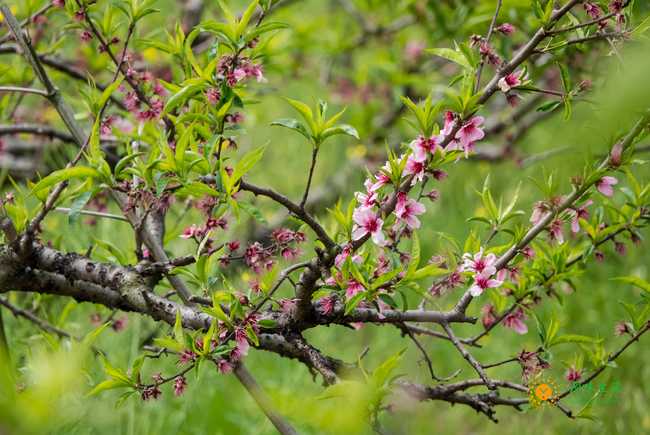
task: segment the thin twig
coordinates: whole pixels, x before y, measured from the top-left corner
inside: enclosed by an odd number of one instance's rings
[[[301,210],[305,210],[305,204],[306,204],[310,189],[315,166],[316,164],[318,152],[318,147],[314,145],[312,153],[311,160],[306,187],[301,201],[299,206]]]
[[[12,92],[17,93],[32,94],[41,96],[47,98],[49,97],[49,93],[43,90],[32,88],[23,87],[15,86],[0,86],[0,92]]]
[[[244,386],[251,396],[260,407],[278,431],[284,435],[297,435],[296,431],[287,420],[276,411],[271,400],[262,389],[251,374],[245,367],[243,364],[239,363],[235,368],[233,372],[242,385]]]
[[[500,9],[502,5],[502,0],[497,0],[497,4],[485,39],[485,43],[489,44],[499,13]],[[480,85],[480,81],[482,73],[483,68],[485,63],[485,58],[486,57],[482,56],[477,69],[476,74],[474,90],[474,93],[478,92]]]

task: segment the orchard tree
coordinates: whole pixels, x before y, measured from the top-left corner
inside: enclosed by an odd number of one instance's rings
[[[245,366],[250,352],[262,351],[298,361],[324,385],[318,403],[343,399],[362,429],[383,433],[383,418],[411,402],[437,401],[467,407],[496,422],[496,408],[526,409],[545,403],[571,418],[594,416],[590,404],[575,410],[565,400],[614,366],[616,359],[650,329],[650,284],[631,270],[621,270],[611,285],[624,290],[627,318],[602,318],[613,333],[605,337],[575,333],[572,326],[540,312],[549,305],[575,304],[590,309],[589,290],[578,291],[585,266],[640,246],[650,217],[650,188],[640,155],[650,124],[647,4],[641,1],[572,0],[405,2],[333,1],[334,12],[358,27],[322,73],[338,78],[336,95],[313,85],[320,99],[306,99],[290,86],[314,40],[274,16],[301,2],[256,0],[250,3],[185,1],[173,27],[158,29],[172,2],[149,0],[69,0],[2,2],[0,131],[3,155],[0,263],[0,302],[5,323],[9,313],[31,325],[42,340],[11,345],[12,329],[2,327],[2,403],[27,403],[39,393],[39,374],[30,363],[36,348],[64,353],[80,376],[99,360],[104,368],[103,378],[89,374],[85,393],[113,402],[106,390],[119,390],[118,404],[153,401],[171,393],[182,400],[199,375],[209,370],[236,377],[280,433],[297,433],[296,426],[319,424],[279,409]],[[446,249],[427,256],[421,247],[449,225],[443,209],[427,212],[446,191],[445,179],[463,166],[510,161],[522,168],[555,153],[584,154],[584,146],[593,147],[582,166],[572,165],[573,177],[542,168],[534,178],[494,172],[467,207],[464,237],[447,236]],[[354,335],[371,324],[380,325],[375,341],[394,328],[404,341],[377,364],[364,362],[374,343],[352,361],[315,347],[306,333]],[[560,136],[539,155],[522,155],[516,147],[534,127],[550,120],[578,128],[587,122],[592,134],[568,139],[580,144],[558,150]],[[122,331],[138,315],[157,327],[136,333],[138,357],[126,362],[98,343],[108,327]],[[316,174],[336,146],[367,145],[317,184]],[[298,175],[284,167],[295,155],[278,156],[279,139],[300,140],[309,162]],[[364,63],[373,63],[373,47],[397,46],[400,56],[384,53],[388,80],[362,76]],[[255,102],[271,98],[281,117],[271,112],[272,140],[259,140]],[[255,180],[268,171],[278,171],[302,192],[296,196]],[[94,314],[82,335],[66,331],[66,319],[72,310]],[[437,350],[450,345],[461,357],[452,373],[441,373]],[[423,362],[417,381],[402,371],[407,348],[415,349]],[[439,37],[395,44],[398,34],[416,26]],[[351,114],[334,102],[361,97],[369,116]],[[537,347],[509,348],[501,335],[526,334]],[[31,427],[18,414],[4,410],[2,429]],[[498,198],[490,182],[505,175],[516,188]],[[560,389],[546,382],[548,371],[559,368],[570,384]],[[501,361],[482,361],[475,355],[485,344],[502,355]],[[520,200],[521,185],[539,188],[532,207]],[[42,139],[61,142],[39,162]],[[85,232],[93,244],[80,250],[75,231]],[[502,366],[520,366],[516,375],[500,376]],[[563,370],[558,358],[573,354],[573,361]],[[105,221],[111,231],[96,231],[98,221]],[[434,84],[426,71],[437,70]],[[203,17],[209,8],[217,19]],[[404,119],[410,130],[397,128]]]

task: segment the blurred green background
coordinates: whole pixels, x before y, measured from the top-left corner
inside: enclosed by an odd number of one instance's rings
[[[242,150],[268,141],[270,146],[253,179],[296,198],[301,194],[310,152],[299,136],[268,125],[272,120],[292,115],[281,95],[312,103],[321,97],[337,108],[348,105],[345,121],[360,129],[361,141],[339,138],[326,144],[316,170],[315,186],[323,186],[353,159],[366,157],[369,165],[380,160],[385,144],[392,146],[412,139],[414,131],[400,119],[377,141],[383,119],[399,106],[400,94],[441,96],[449,84],[450,66],[425,55],[412,64],[405,52],[407,44],[416,42],[425,47],[444,47],[485,30],[494,8],[493,1],[352,1],[371,23],[388,25],[403,16],[416,16],[416,24],[358,46],[359,24],[338,1],[304,0],[278,8],[271,19],[288,23],[290,27],[273,38],[266,49],[265,71],[268,83],[254,87],[256,103],[245,108],[245,132],[238,141]],[[16,320],[6,310],[3,314],[14,365],[38,387],[16,397],[0,390],[0,431],[7,433],[97,434],[204,434],[274,433],[274,429],[234,377],[219,375],[211,365],[188,377],[189,388],[182,398],[175,398],[167,385],[160,400],[143,402],[134,396],[118,409],[114,405],[119,393],[109,392],[86,398],[86,392],[104,377],[99,359],[69,350],[69,342],[53,343],[23,320]],[[648,101],[648,51],[642,47],[624,55],[630,62],[622,67],[603,45],[578,52],[572,80],[593,79],[596,104],[577,104],[569,122],[558,112],[515,144],[516,155],[524,157],[555,149],[555,154],[522,166],[512,159],[494,163],[461,160],[449,170],[449,178],[434,187],[442,192],[439,200],[428,208],[420,236],[424,258],[451,249],[441,232],[463,243],[471,230],[486,231],[466,219],[481,212],[477,194],[489,174],[494,196],[509,198],[521,183],[520,208],[527,211],[542,195],[528,177],[541,179],[543,172],[555,171],[563,192],[569,190],[569,177],[580,173],[583,162],[607,151],[612,138],[630,125],[634,111]],[[421,434],[612,433],[650,433],[650,415],[647,411],[650,351],[644,339],[617,360],[618,368],[608,369],[595,384],[620,382],[621,390],[614,402],[594,401],[597,421],[568,419],[556,409],[497,409],[498,426],[466,407],[439,402],[415,403],[395,397],[396,410],[381,417],[387,433]],[[647,278],[649,257],[645,243],[637,248],[628,243],[628,254],[621,258],[609,245],[604,248],[606,262],[589,263],[563,305],[547,298],[537,309],[541,316],[557,313],[565,332],[603,337],[611,350],[625,340],[613,336],[614,324],[626,316],[619,300],[634,302],[638,292],[609,278],[632,274]],[[358,417],[358,403],[318,397],[324,390],[301,363],[253,350],[246,361],[252,373],[301,433],[371,433]],[[353,363],[367,346],[363,366],[371,369],[402,348],[408,348],[397,372],[416,382],[430,383],[418,350],[390,326],[367,326],[357,331],[336,326],[307,331],[307,338],[325,353]],[[46,233],[60,249],[82,252],[96,239],[106,240],[132,253],[133,235],[127,224],[100,220],[91,228],[84,219],[70,224],[66,216],[51,215],[46,222]],[[126,367],[139,355],[142,338],[169,327],[130,314],[124,332],[104,331],[96,344],[115,366]],[[12,301],[37,308],[37,312],[77,336],[91,329],[90,315],[107,309],[43,296],[10,295]],[[499,326],[473,353],[480,361],[495,362],[539,346],[533,320],[528,320],[529,334],[521,336]],[[459,379],[475,377],[450,342],[421,337],[437,374],[444,376],[463,366]],[[178,3],[168,0],[155,2],[162,12],[151,17],[138,36],[164,39],[163,29],[172,29],[183,12]],[[168,216],[169,249],[179,255],[189,253],[191,246],[176,236],[199,215],[189,214],[179,221],[180,209]],[[503,21],[510,20],[520,28],[519,39],[530,33],[529,1],[504,1]],[[72,34],[63,38],[63,54],[83,59],[91,70],[100,70],[106,60],[95,55]],[[556,351],[547,375],[565,387],[564,372],[574,356],[572,347]],[[4,81],[28,74],[21,57],[0,57]],[[174,358],[146,361],[144,375],[176,371]],[[53,75],[70,101],[76,101],[78,86],[60,74]],[[493,369],[494,376],[520,381],[520,368],[515,364]],[[498,94],[483,113],[492,123],[506,104]],[[362,185],[362,171],[341,192],[345,204]],[[162,53],[146,51],[145,60],[153,68],[169,61]],[[268,221],[280,211],[262,199],[257,202]],[[439,300],[440,308],[449,308],[461,293],[460,288]],[[219,17],[216,2],[207,2],[203,17]],[[647,16],[648,6],[634,1],[636,21]],[[481,326],[459,327],[459,335],[474,335]],[[646,166],[634,170],[641,181],[650,181]],[[252,224],[246,221],[231,227],[233,235],[245,230]],[[571,397],[565,403],[576,411],[585,401]],[[107,250],[95,249],[96,258],[113,259]],[[38,117],[58,122],[53,114],[44,108]],[[505,142],[502,135],[485,140],[496,147]],[[61,23],[64,17],[52,14],[49,23]],[[245,281],[235,269],[232,279]],[[9,1],[22,10],[23,2]],[[327,226],[334,223],[323,213]],[[479,303],[471,307],[478,315]]]

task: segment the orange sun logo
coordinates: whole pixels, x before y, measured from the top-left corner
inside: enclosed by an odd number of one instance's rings
[[[538,407],[547,404],[554,405],[558,399],[557,395],[558,389],[554,381],[550,379],[543,379],[530,384],[529,389],[529,401],[533,407]]]

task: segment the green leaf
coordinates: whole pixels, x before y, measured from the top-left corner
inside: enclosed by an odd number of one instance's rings
[[[181,189],[177,191],[178,196],[183,196],[190,195],[199,198],[207,195],[216,197],[220,197],[221,193],[215,189],[203,183],[197,182],[193,182],[185,184]]]
[[[441,276],[449,273],[448,269],[441,268],[433,264],[429,264],[415,271],[410,277],[411,280],[417,280],[421,279]]]
[[[271,126],[282,126],[296,131],[303,135],[307,140],[311,141],[312,139],[311,135],[305,126],[297,120],[292,118],[284,118],[286,119],[281,119],[271,122]]]
[[[114,175],[117,179],[119,177],[128,164],[138,157],[143,155],[146,153],[141,152],[137,152],[128,155],[119,160],[114,169]]]
[[[467,70],[472,71],[473,69],[471,65],[467,60],[467,59],[460,50],[455,50],[447,48],[432,48],[425,51],[437,56],[444,58],[458,64]]]
[[[311,131],[314,136],[318,134],[318,129],[314,119],[312,110],[306,104],[296,100],[288,98],[284,98],[303,118],[307,123]]]
[[[647,281],[635,276],[624,276],[622,277],[611,278],[614,280],[623,282],[631,284],[639,288],[645,292],[650,294],[650,282]]]
[[[109,379],[102,382],[96,385],[87,395],[88,396],[96,395],[101,392],[113,389],[130,387],[130,384],[117,380],[113,379]]]
[[[270,22],[268,23],[264,23],[249,32],[246,36],[246,40],[249,41],[263,34],[271,31],[276,30],[284,29],[289,27],[287,24],[278,22]]]
[[[236,36],[239,37],[244,31],[248,25],[249,22],[254,13],[257,6],[258,6],[259,0],[253,0],[242,15],[242,17],[237,25],[236,30]]]
[[[168,99],[163,111],[163,115],[170,113],[172,111],[178,107],[184,105],[189,99],[202,90],[205,86],[202,79],[199,83],[192,83],[185,86],[181,88],[178,92],[174,94]]]
[[[272,329],[276,327],[277,327],[277,323],[275,320],[271,319],[262,319],[257,322],[258,326],[264,329]]]
[[[389,380],[392,373],[395,369],[399,363],[406,349],[403,349],[398,352],[390,357],[374,370],[372,374],[372,379],[375,386],[378,387],[383,386]]]
[[[185,344],[184,333],[182,323],[182,317],[179,309],[176,313],[176,317],[174,326],[173,331],[174,339],[180,344]]]
[[[347,315],[357,307],[361,301],[365,298],[366,294],[366,292],[360,292],[356,294],[353,297],[346,301],[344,315]]]
[[[412,279],[413,274],[415,273],[419,265],[421,252],[420,247],[419,237],[416,231],[412,236],[412,244],[410,256],[410,261],[406,272],[404,278],[404,280]]]
[[[359,134],[355,128],[346,124],[342,124],[337,126],[329,128],[323,131],[321,135],[322,140],[335,135],[340,135],[342,134],[350,136],[360,140]]]
[[[572,334],[565,334],[567,335],[562,335],[552,340],[552,345],[567,343],[595,344],[603,341],[602,339],[598,339],[591,337],[582,335]]]
[[[239,207],[243,209],[247,213],[260,223],[264,225],[268,225],[268,221],[264,217],[259,209],[253,205],[246,202],[242,201],[238,203]]]
[[[88,191],[83,193],[77,198],[73,201],[70,207],[68,214],[68,219],[69,223],[73,223],[77,220],[79,216],[81,211],[87,203],[92,195],[92,191]]]
[[[75,178],[97,178],[101,176],[100,172],[94,168],[82,166],[77,166],[70,168],[57,170],[40,180],[32,189],[32,193],[36,193],[58,183]]]
[[[560,101],[549,101],[539,106],[536,110],[536,111],[543,112],[549,112],[554,110],[562,104],[562,102]]]
[[[371,283],[371,289],[374,290],[381,287],[383,285],[387,283],[396,277],[401,271],[398,267],[380,276]]]
[[[262,157],[266,149],[266,145],[263,145],[250,151],[244,155],[234,167],[232,175],[230,178],[231,187],[233,185],[251,169]]]

